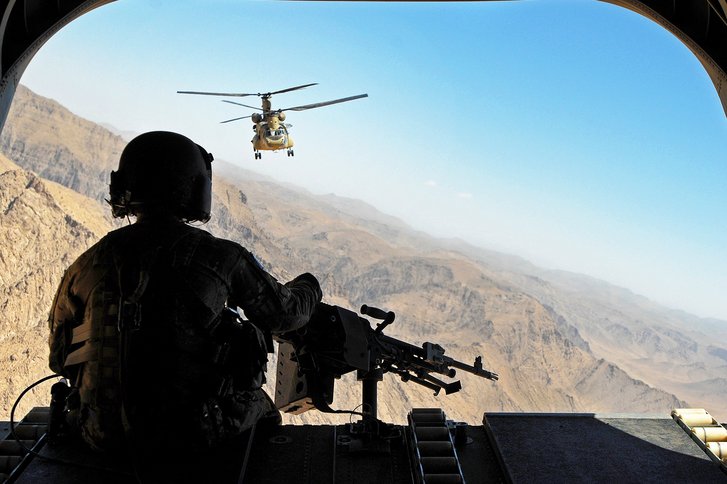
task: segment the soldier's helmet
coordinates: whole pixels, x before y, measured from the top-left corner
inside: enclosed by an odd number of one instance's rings
[[[155,131],[142,134],[130,141],[121,154],[118,170],[111,172],[109,204],[115,217],[153,213],[163,213],[173,215],[184,221],[200,221],[205,222],[209,220],[211,207],[211,169],[212,155],[188,138],[180,134],[164,131]]]

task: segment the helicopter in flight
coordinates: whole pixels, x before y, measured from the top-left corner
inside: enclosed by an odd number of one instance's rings
[[[263,93],[227,93],[192,91],[176,91],[181,94],[187,94],[234,97],[259,96],[262,101],[262,107],[260,108],[229,100],[222,100],[223,102],[261,111],[251,115],[233,118],[220,122],[227,123],[251,117],[255,134],[251,141],[253,145],[255,159],[262,159],[262,151],[276,151],[286,149],[288,157],[294,156],[294,142],[288,130],[292,125],[285,123],[286,117],[285,111],[302,111],[368,97],[368,93],[322,102],[280,109],[273,109],[270,98],[274,95],[301,89],[312,86],[318,83],[311,83],[275,91]]]

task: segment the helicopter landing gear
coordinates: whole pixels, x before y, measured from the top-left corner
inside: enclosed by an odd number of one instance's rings
[[[254,154],[254,158],[256,159],[260,159],[262,158],[262,154],[261,153],[256,151]]]
[[[288,149],[287,152],[287,156],[289,157],[293,157],[294,155],[294,151],[292,149]]]

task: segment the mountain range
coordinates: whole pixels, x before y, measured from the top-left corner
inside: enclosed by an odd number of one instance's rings
[[[518,257],[479,248],[458,240],[438,239],[422,233],[360,201],[331,195],[317,195],[218,160],[214,162],[213,218],[205,228],[217,236],[235,240],[250,249],[267,269],[282,281],[304,271],[318,275],[324,291],[324,301],[353,309],[367,304],[396,312],[396,321],[385,332],[418,345],[429,340],[446,346],[448,356],[468,362],[483,354],[485,366],[501,375],[497,383],[462,374],[463,391],[435,398],[429,390],[387,375],[378,394],[381,419],[402,423],[408,407],[442,407],[450,418],[479,424],[485,411],[668,413],[672,408],[688,405],[703,407],[722,420],[727,420],[727,322],[703,319],[663,307],[627,290],[583,275],[542,269]],[[115,168],[126,139],[92,122],[75,116],[57,102],[41,97],[20,85],[0,140],[0,245],[0,303],[4,316],[0,324],[0,376],[4,384],[0,400],[1,418],[6,418],[16,396],[31,382],[47,374],[47,314],[63,270],[85,249],[122,221],[112,220],[103,200],[108,190],[108,173]],[[354,409],[360,402],[360,386],[351,375],[337,382],[334,408]],[[48,390],[42,386],[24,400],[19,415],[34,405],[48,405]],[[287,420],[304,423],[345,421],[349,419],[310,412]]]

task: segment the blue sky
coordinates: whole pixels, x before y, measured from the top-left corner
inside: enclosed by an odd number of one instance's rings
[[[436,236],[458,236],[479,245],[521,255],[542,266],[585,273],[634,290],[664,304],[700,315],[727,318],[727,188],[727,121],[714,88],[698,60],[670,32],[631,12],[602,2],[543,0],[509,2],[417,3],[251,2],[240,1],[122,0],[93,11],[63,29],[44,46],[21,81],[40,94],[54,98],[82,116],[129,131],[164,129],[185,133],[220,158],[314,191],[360,198]],[[265,153],[261,161],[252,158],[250,121],[222,124],[218,121],[251,113],[213,97],[176,95],[177,90],[252,92],[275,90],[314,81],[320,85],[273,97],[273,107],[288,107],[368,92],[370,98],[289,115],[297,155],[289,160],[284,153]]]

